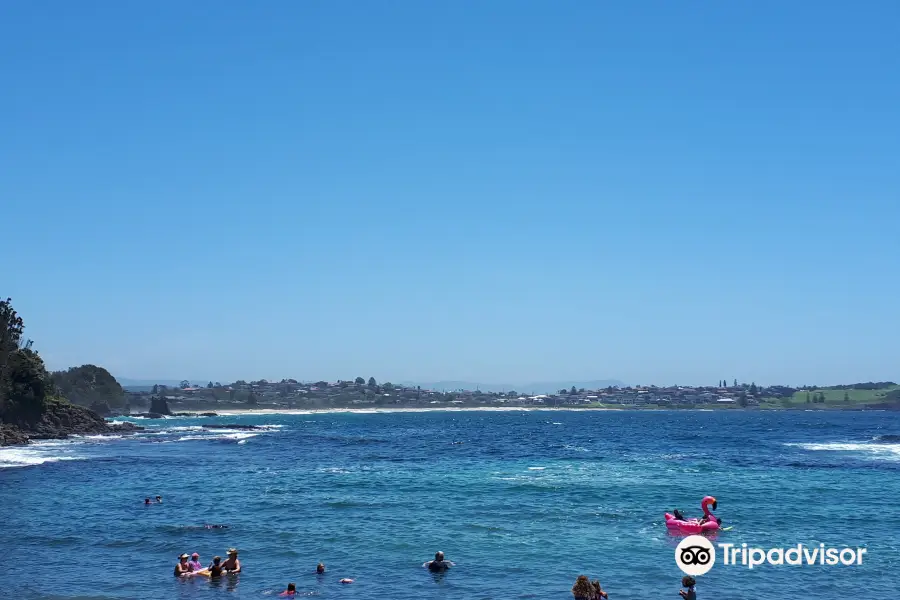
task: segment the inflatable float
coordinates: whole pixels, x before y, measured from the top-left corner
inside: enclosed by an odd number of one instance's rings
[[[711,496],[705,496],[701,503],[704,515],[703,523],[700,519],[681,519],[670,513],[665,513],[665,520],[667,528],[671,531],[676,531],[688,534],[699,534],[705,532],[720,530],[721,520],[714,516],[710,511],[710,504],[714,511],[717,507],[717,502],[715,498]]]

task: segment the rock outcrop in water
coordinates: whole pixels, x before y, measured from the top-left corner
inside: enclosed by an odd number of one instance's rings
[[[150,408],[148,412],[152,414],[163,415],[172,415],[172,413],[168,406],[167,402],[165,398],[161,396],[154,396],[151,400]]]
[[[40,356],[31,347],[31,342],[23,340],[24,325],[8,299],[0,302],[0,446],[28,443],[32,439],[59,439],[78,434],[104,434],[135,431],[141,429],[129,423],[116,425],[109,424],[98,414],[84,407],[75,405],[59,397],[57,389]]]

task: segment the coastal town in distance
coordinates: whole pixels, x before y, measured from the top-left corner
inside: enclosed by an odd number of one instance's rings
[[[490,407],[662,409],[666,408],[842,409],[900,408],[900,386],[893,382],[871,382],[825,387],[758,386],[754,383],[741,383],[723,380],[712,386],[609,386],[599,389],[578,388],[574,386],[551,393],[534,393],[515,390],[500,391],[427,389],[420,386],[400,385],[358,377],[354,380],[305,382],[289,379],[274,382],[262,380],[248,382],[241,380],[228,384],[210,381],[203,385],[196,385],[186,380],[177,385],[125,386],[125,412],[152,411],[151,406],[167,406],[174,410],[318,409],[439,408]]]

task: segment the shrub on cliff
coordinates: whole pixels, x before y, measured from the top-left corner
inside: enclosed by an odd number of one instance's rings
[[[43,412],[46,398],[53,390],[52,382],[38,353],[31,349],[31,342],[25,342],[23,338],[24,326],[23,322],[11,305],[11,298],[0,302],[0,421],[12,424],[28,424],[36,422]]]
[[[88,364],[53,373],[53,381],[62,396],[71,402],[82,406],[105,405],[114,410],[123,408],[125,404],[125,394],[123,389],[113,376],[104,368]]]

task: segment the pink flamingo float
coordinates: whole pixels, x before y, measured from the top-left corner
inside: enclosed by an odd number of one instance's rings
[[[698,534],[704,532],[715,531],[720,529],[721,520],[714,516],[710,510],[710,505],[714,511],[717,507],[717,502],[715,498],[711,496],[705,496],[701,503],[704,515],[703,519],[689,519],[679,518],[675,515],[670,513],[665,513],[665,520],[667,528],[671,531],[677,531],[688,534]]]

